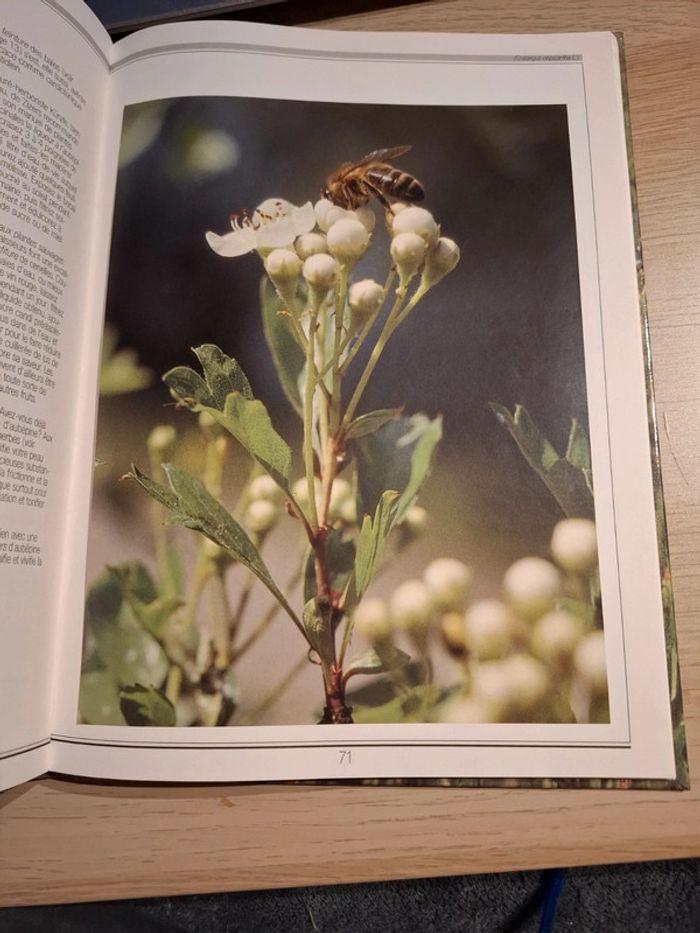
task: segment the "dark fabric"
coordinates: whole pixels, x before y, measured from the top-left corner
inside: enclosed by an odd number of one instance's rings
[[[544,892],[552,877],[551,873],[523,872],[338,886],[48,907],[0,910],[0,933],[158,933],[162,931],[208,933],[522,933],[535,933],[539,928]],[[556,908],[552,930],[582,933],[695,933],[700,929],[699,862],[695,860],[569,869]]]

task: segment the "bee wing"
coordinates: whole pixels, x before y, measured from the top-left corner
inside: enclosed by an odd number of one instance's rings
[[[389,161],[398,157],[408,152],[412,147],[409,145],[400,146],[380,149],[370,152],[354,165],[361,166],[374,162],[380,162]]]

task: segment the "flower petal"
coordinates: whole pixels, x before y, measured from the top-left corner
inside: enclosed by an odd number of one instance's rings
[[[302,235],[309,232],[314,228],[316,221],[314,207],[310,201],[299,207],[293,207],[291,214],[291,218],[295,234]]]
[[[257,207],[254,212],[253,217],[254,224],[265,223],[290,216],[295,208],[293,204],[281,198],[268,198]]]
[[[229,258],[241,256],[249,252],[255,248],[256,244],[256,233],[251,229],[245,228],[221,236],[210,231],[206,232],[206,240],[211,249],[219,255]]]
[[[288,218],[283,218],[266,224],[257,230],[256,235],[256,246],[259,248],[278,248],[292,245],[295,238],[295,233],[292,221]]]

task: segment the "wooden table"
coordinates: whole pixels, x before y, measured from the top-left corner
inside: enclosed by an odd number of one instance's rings
[[[28,904],[290,886],[680,857],[700,854],[700,788],[688,792],[548,791],[365,788],[348,786],[122,786],[46,778],[8,791],[2,799],[1,847],[7,863],[0,873],[0,904]],[[700,416],[700,152],[700,10],[695,0],[568,0],[437,0],[339,18],[319,24],[336,28],[492,32],[622,30],[625,35],[632,121],[669,524],[691,776],[700,773]]]

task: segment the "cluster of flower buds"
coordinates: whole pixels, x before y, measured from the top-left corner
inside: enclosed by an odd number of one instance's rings
[[[328,524],[338,524],[342,526],[351,526],[357,523],[357,514],[355,494],[350,483],[342,477],[337,477],[333,482],[330,495],[326,520]],[[305,478],[301,478],[292,485],[291,491],[297,503],[306,510],[309,504],[308,499],[308,485]],[[319,513],[323,510],[323,492],[320,480],[316,477],[314,483],[315,489],[316,508]]]
[[[399,274],[400,288],[404,290],[422,268],[421,289],[425,292],[456,267],[460,257],[460,249],[453,240],[440,236],[440,230],[431,213],[425,208],[395,204],[392,209],[393,218],[391,224],[392,239],[390,249]]]
[[[586,519],[567,519],[557,523],[550,544],[555,563],[536,556],[516,561],[504,574],[502,598],[488,598],[471,601],[472,575],[467,565],[450,558],[439,558],[428,565],[421,580],[413,579],[400,583],[386,601],[372,597],[364,599],[354,612],[354,629],[372,645],[384,645],[402,634],[407,636],[422,657],[429,651],[433,634],[461,669],[463,687],[438,709],[439,719],[446,722],[480,722],[531,721],[552,715],[554,697],[574,681],[591,700],[607,697],[607,677],[603,631],[573,607],[575,600],[566,595],[580,592],[582,583],[589,585],[598,563],[594,522]]]

